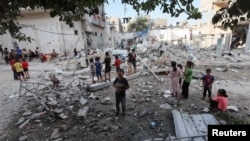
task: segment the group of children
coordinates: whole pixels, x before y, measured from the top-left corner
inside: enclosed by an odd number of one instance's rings
[[[11,68],[13,72],[14,80],[26,81],[29,77],[30,78],[28,67],[29,67],[29,64],[24,57],[23,59],[16,57],[18,58],[11,58],[10,62],[9,62],[11,66]]]
[[[169,71],[167,71],[168,76],[170,79],[170,83],[169,88],[172,94],[172,97],[174,97],[178,99],[182,97],[182,98],[187,99],[189,95],[189,86],[191,82],[193,73],[192,69],[194,65],[194,63],[190,61],[187,61],[186,64],[184,72],[182,72],[183,68],[181,64],[177,64],[175,61],[171,61],[171,65],[172,69]],[[181,88],[181,95],[178,93]],[[184,79],[182,82],[182,78]]]
[[[100,82],[107,81],[111,81],[111,70],[112,66],[115,66],[117,74],[119,69],[120,69],[120,64],[121,66],[122,61],[120,60],[118,55],[115,55],[115,60],[114,64],[111,64],[111,58],[109,54],[109,52],[105,52],[105,57],[103,62],[101,63],[100,61],[100,57],[95,57],[95,62],[92,57],[90,60],[90,69],[92,77],[92,83],[95,83],[95,79],[94,81],[95,75],[97,78],[99,83]],[[102,77],[102,72],[103,64],[105,65],[104,72],[105,72],[104,79],[104,81]]]
[[[171,65],[172,69],[169,71],[167,71],[168,76],[170,80],[169,88],[172,94],[172,97],[174,97],[177,99],[181,98],[186,99],[188,99],[189,95],[189,87],[192,80],[194,63],[191,61],[187,61],[185,67],[184,71],[182,73],[182,69],[183,69],[181,64],[177,64],[175,61],[171,61]],[[227,97],[226,90],[223,89],[219,89],[216,97],[212,98],[212,86],[214,82],[214,77],[211,73],[211,69],[207,68],[206,70],[206,74],[201,77],[203,88],[202,100],[205,100],[208,92],[208,96],[207,101],[211,103],[210,104],[211,109],[217,111],[217,110],[224,111],[227,109],[228,101]],[[181,96],[179,93],[180,89],[181,91]]]

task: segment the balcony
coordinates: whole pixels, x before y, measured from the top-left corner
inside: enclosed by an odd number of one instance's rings
[[[91,17],[91,22],[92,24],[101,28],[105,28],[105,20],[102,20],[104,19],[100,16],[98,15],[94,15],[92,16]]]

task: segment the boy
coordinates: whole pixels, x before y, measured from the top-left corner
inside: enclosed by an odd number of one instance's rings
[[[214,77],[215,76],[211,75],[211,69],[209,68],[207,69],[206,70],[206,76],[205,74],[202,78],[203,84],[203,95],[202,100],[205,100],[207,91],[208,91],[208,99],[212,98],[211,97],[211,95],[212,85],[214,81]]]
[[[25,81],[26,80],[24,76],[23,69],[23,67],[18,58],[17,58],[15,63],[14,66],[15,69],[17,73],[18,77],[18,78],[20,81],[24,80]]]
[[[23,58],[22,60],[22,64],[25,78],[27,79],[30,78],[28,70],[28,66],[29,66],[28,62]]]
[[[115,86],[115,90],[116,106],[116,116],[118,116],[120,111],[120,107],[119,105],[121,102],[122,108],[122,115],[125,116],[125,112],[126,100],[126,90],[129,89],[129,84],[127,79],[123,77],[124,75],[124,71],[123,69],[119,69],[118,72],[118,76],[115,80],[113,84],[114,88]]]
[[[120,66],[122,62],[121,60],[120,60],[118,55],[115,55],[115,63],[113,64],[116,68],[116,72],[118,73],[119,68],[120,70]]]
[[[100,58],[98,57],[95,58],[95,64],[94,62],[95,67],[96,77],[98,78],[98,82],[102,82],[102,73],[101,75],[102,65],[100,61],[99,62]]]

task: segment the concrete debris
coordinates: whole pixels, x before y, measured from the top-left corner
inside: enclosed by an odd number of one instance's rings
[[[210,111],[209,108],[205,107],[203,107],[201,111],[207,113]]]
[[[59,128],[54,128],[50,137],[50,139],[54,139],[52,140],[60,138],[60,136],[58,132],[59,132]]]
[[[27,141],[28,137],[28,136],[25,135],[20,137],[19,136],[18,141]]]
[[[32,112],[29,110],[25,112],[21,115],[24,116],[28,116],[32,115]]]
[[[55,108],[54,111],[56,114],[61,114],[62,113],[64,109],[60,108]]]
[[[227,70],[227,68],[217,68],[214,70],[222,72],[226,72]]]
[[[64,139],[66,136],[61,137],[60,132],[71,130],[81,131],[82,136],[82,140],[93,140],[89,132],[92,131],[97,134],[100,132],[104,132],[105,136],[109,134],[105,131],[115,131],[121,129],[127,125],[125,123],[121,124],[117,121],[122,121],[127,118],[114,117],[115,107],[115,102],[114,97],[106,97],[105,93],[101,93],[95,92],[104,88],[112,87],[114,79],[113,77],[110,81],[92,84],[92,81],[89,75],[89,68],[82,68],[79,70],[73,66],[66,71],[61,69],[55,69],[55,72],[48,72],[42,74],[43,82],[45,79],[44,85],[51,86],[49,75],[52,73],[57,74],[60,84],[57,90],[55,91],[44,92],[47,87],[37,88],[35,95],[38,102],[43,105],[36,108],[33,114],[30,110],[25,111],[15,124],[23,131],[25,126],[30,128],[30,129],[38,127],[51,134],[47,140],[59,141]],[[160,121],[164,119],[160,116],[160,112],[151,110],[151,104],[155,104],[158,110],[163,109],[162,111],[174,108],[182,104],[184,100],[178,100],[172,97],[170,90],[166,90],[169,83],[169,78],[166,77],[166,70],[170,70],[169,61],[174,60],[183,64],[186,60],[191,60],[200,67],[193,69],[193,79],[191,85],[191,89],[195,89],[199,95],[203,89],[200,79],[205,73],[205,69],[199,66],[201,64],[205,66],[206,68],[212,66],[209,63],[204,65],[203,62],[202,58],[207,57],[212,61],[220,59],[224,61],[236,62],[240,62],[248,59],[250,57],[244,56],[247,57],[243,59],[232,56],[214,56],[214,53],[204,52],[200,52],[193,50],[190,52],[182,52],[174,48],[164,49],[153,48],[155,49],[140,48],[141,51],[138,55],[138,72],[129,76],[124,76],[131,82],[137,84],[136,87],[132,87],[126,92],[128,97],[130,98],[126,106],[126,116],[130,118],[137,117],[151,121],[149,125],[151,130],[157,129],[160,135],[163,129],[156,127],[157,126],[162,127],[166,126]],[[229,71],[237,73],[240,71],[237,63],[235,66],[224,63],[214,65],[216,71],[221,72],[225,72]],[[200,108],[195,104],[188,105],[190,106],[182,107],[185,111],[210,112],[209,108],[206,107]],[[67,119],[73,117],[77,117],[75,122],[82,127],[77,126],[73,127],[69,124]],[[248,81],[246,77],[241,79],[233,81],[234,83],[244,86],[244,81]],[[227,85],[232,82],[232,81],[226,80],[219,80],[214,83]],[[17,140],[22,141],[28,140],[27,136],[23,134]],[[228,110],[238,111],[237,106],[228,106]],[[62,125],[52,126],[51,123],[53,124],[58,121],[65,121]],[[136,125],[135,130],[148,128],[143,125]],[[158,83],[155,82],[158,81],[162,84],[164,83],[164,87],[158,87]],[[12,95],[8,98],[14,98],[20,96],[19,95]],[[111,108],[107,110],[103,110],[103,106]],[[124,135],[117,135],[122,140],[127,140],[121,137]],[[140,109],[142,105],[150,108]],[[36,123],[34,127],[26,125]],[[154,138],[154,140],[162,140],[161,136],[160,138]],[[101,119],[105,119],[105,124],[102,123]],[[226,124],[225,121],[221,121],[220,124]],[[159,50],[164,52],[163,54],[159,53]],[[155,99],[155,95],[159,97],[159,99]],[[133,131],[133,134],[137,133],[139,131]],[[126,64],[123,65],[124,69],[126,69]],[[102,101],[95,101],[100,99],[101,97]],[[136,78],[136,82],[132,79]],[[43,123],[45,121],[48,123]]]
[[[86,105],[85,107],[78,110],[77,116],[80,117],[86,118],[87,117],[87,113],[89,109],[88,105],[87,107]]]
[[[101,102],[101,103],[105,105],[109,105],[113,102],[111,102],[111,98],[109,97],[104,98]]]
[[[19,127],[20,129],[24,127],[24,126],[30,122],[30,119],[27,119],[26,121],[22,123]]]
[[[236,106],[229,106],[228,105],[227,110],[229,110],[233,111],[238,112],[238,107]]]
[[[19,125],[25,121],[25,119],[26,118],[23,117],[19,118],[16,124],[17,125]]]
[[[84,106],[88,101],[82,97],[81,96],[79,103],[80,101],[80,104]]]
[[[159,107],[159,108],[167,110],[173,108],[167,103],[163,104],[162,103]]]

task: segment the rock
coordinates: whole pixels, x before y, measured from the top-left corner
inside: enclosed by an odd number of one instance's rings
[[[95,99],[97,97],[93,94],[95,93],[91,93],[89,97],[87,98],[91,99]]]
[[[163,104],[162,103],[159,107],[159,108],[167,110],[167,109],[171,109],[172,107],[167,103]]]
[[[87,106],[83,107],[85,108],[79,109],[77,116],[80,117],[82,117],[86,118],[87,117],[87,113],[89,109],[89,107]]]
[[[59,129],[60,128],[54,128],[50,137],[50,139],[56,139],[60,137],[59,133],[58,135]]]
[[[58,114],[62,113],[64,109],[56,108],[55,107],[54,111],[57,115]]]
[[[24,116],[29,116],[33,113],[29,110],[25,112],[21,115]]]
[[[207,113],[210,111],[209,108],[205,107],[204,108],[203,107],[201,111]]]
[[[80,104],[84,106],[88,101],[82,97],[81,96],[79,103],[80,101]]]
[[[238,111],[238,107],[236,106],[228,106],[227,109],[228,110],[236,111],[237,112]]]
[[[28,137],[25,135],[20,137],[17,139],[20,141],[26,141]]]
[[[17,121],[16,125],[19,125],[24,122],[25,118],[24,117],[20,117],[22,118],[19,118],[18,123]]]

